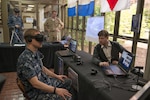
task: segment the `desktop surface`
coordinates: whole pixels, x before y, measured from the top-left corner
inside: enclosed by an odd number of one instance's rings
[[[65,64],[72,68],[78,75],[79,79],[79,91],[80,99],[78,100],[97,100],[97,98],[101,98],[103,100],[127,100],[137,92],[131,89],[132,84],[136,83],[136,80],[132,80],[131,78],[135,75],[131,76],[125,77],[116,77],[118,78],[110,77],[106,76],[99,67],[95,65],[91,62],[92,56],[89,54],[85,52],[81,51],[77,51],[77,54],[80,55],[83,62],[83,64],[81,65],[77,65],[77,61],[76,63],[71,57],[62,57],[62,60],[63,58]],[[97,70],[97,74],[95,75],[91,75],[92,69]],[[120,88],[123,87],[125,88]],[[88,95],[85,95],[86,94]]]

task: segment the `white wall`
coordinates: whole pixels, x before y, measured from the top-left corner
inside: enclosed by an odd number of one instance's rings
[[[25,16],[28,16],[32,18],[36,18],[36,14],[34,13],[22,13],[22,16],[24,24],[24,29],[32,28],[32,23],[25,23]]]
[[[39,29],[40,31],[44,31],[44,23],[46,19],[44,19],[44,10],[43,6],[39,6]],[[24,17],[27,16],[29,16],[33,18],[33,17],[36,18],[36,13],[22,13],[22,17],[25,21]],[[24,27],[25,29],[32,28],[32,23],[25,23],[24,21]]]

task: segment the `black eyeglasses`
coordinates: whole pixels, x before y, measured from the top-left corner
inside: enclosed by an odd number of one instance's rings
[[[32,39],[34,39],[39,42],[43,42],[44,40],[44,35],[40,34],[38,34],[34,36],[31,36]]]

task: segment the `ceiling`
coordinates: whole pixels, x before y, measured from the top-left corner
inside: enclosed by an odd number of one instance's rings
[[[60,0],[9,0],[10,4],[13,8],[20,8],[21,5],[21,8],[22,12],[35,12],[35,7],[37,3],[39,5],[37,6],[41,6],[45,7],[49,5],[62,5],[57,2]]]

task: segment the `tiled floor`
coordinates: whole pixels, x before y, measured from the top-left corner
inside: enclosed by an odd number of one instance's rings
[[[10,72],[6,73],[0,73],[0,74],[5,76],[6,78],[6,80],[1,91],[0,96],[0,100],[25,100],[25,98],[24,98],[22,93],[18,87],[16,83],[16,72]]]
[[[6,80],[0,93],[0,100],[25,100],[25,99],[22,93],[18,87],[16,81],[17,76],[16,72],[8,72],[6,73],[0,73],[0,75],[2,75],[6,77]],[[54,72],[53,68],[52,70],[51,68],[50,70]]]

